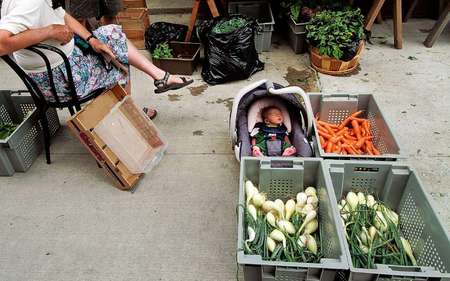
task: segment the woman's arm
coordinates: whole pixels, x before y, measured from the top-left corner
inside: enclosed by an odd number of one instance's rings
[[[66,24],[72,31],[73,32],[85,40],[89,38],[91,34],[84,26],[71,16],[67,13],[66,12],[64,19]],[[91,38],[88,42],[94,50],[98,53],[102,53],[107,55],[112,58],[116,58],[116,57],[106,44],[103,43],[99,40],[95,38]]]
[[[72,33],[66,26],[62,25],[50,25],[42,28],[24,31],[15,35],[9,31],[0,29],[0,55],[6,55],[18,50],[34,45],[46,40],[53,39],[59,41],[64,44],[69,42],[73,37]]]
[[[69,27],[71,31],[81,37],[81,38],[86,40],[91,34],[85,27],[70,15],[66,12],[65,17],[64,15],[65,24]]]

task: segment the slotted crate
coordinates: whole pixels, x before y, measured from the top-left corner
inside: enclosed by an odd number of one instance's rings
[[[119,24],[129,40],[139,49],[145,49],[145,31],[150,27],[150,22],[147,8],[127,8],[120,12],[117,17]]]
[[[43,149],[43,135],[37,111],[31,95],[24,91],[0,91],[0,122],[11,123],[18,125],[15,131],[8,137],[0,140],[0,176],[11,176],[16,172],[26,172],[31,166]],[[50,134],[54,135],[60,126],[59,120],[55,109],[48,109],[47,114],[50,130]]]
[[[272,34],[274,30],[275,21],[273,15],[271,7],[269,2],[259,1],[241,1],[239,2],[229,2],[228,7],[228,11],[230,15],[240,14],[248,17],[256,19],[258,25],[258,29],[256,33],[255,40],[255,46],[258,53],[271,51],[271,46]]]
[[[131,8],[147,8],[146,1],[144,0],[123,0],[123,5],[124,9]]]
[[[289,23],[289,32],[288,30],[289,41],[290,45],[293,50],[295,54],[303,53],[307,50],[306,33],[306,27],[309,23],[310,22],[301,23],[297,23],[291,16],[288,21]]]
[[[237,263],[243,267],[245,281],[294,281],[313,280],[330,281],[334,280],[338,270],[348,269],[347,260],[343,246],[344,238],[337,228],[337,206],[335,197],[328,177],[325,176],[325,168],[321,159],[313,158],[266,158],[260,159],[252,157],[244,157],[241,162],[239,193],[239,204],[245,205],[245,195],[244,186],[247,179],[252,181],[262,192],[266,192],[269,200],[295,198],[296,194],[308,186],[315,186],[318,192],[319,204],[320,247],[323,251],[324,256],[319,263],[302,263],[267,261],[263,260],[260,255],[247,255],[241,250],[237,250]],[[238,249],[242,249],[246,235],[243,209],[239,207],[238,218]]]
[[[401,149],[392,129],[390,124],[383,114],[374,97],[372,94],[328,94],[310,93],[309,95],[314,116],[319,116],[320,120],[331,123],[338,124],[351,114],[359,110],[364,111],[361,117],[368,119],[373,137],[373,142],[376,147],[380,151],[381,155],[343,155],[332,153],[326,153],[321,146],[316,123],[314,122],[315,139],[314,144],[315,151],[318,156],[325,159],[338,159],[342,160],[355,159],[362,159],[381,160],[394,161],[405,157],[402,154]]]
[[[347,281],[410,280],[431,280],[435,281],[450,280],[450,243],[449,236],[436,211],[430,198],[417,175],[409,166],[390,162],[376,161],[333,161],[329,160],[324,162],[330,175],[336,198],[340,199],[350,191],[367,191],[377,197],[389,207],[399,214],[399,224],[402,234],[411,244],[418,266],[404,266],[376,264],[377,269],[365,269],[353,267],[348,245],[344,243],[350,267],[350,273]],[[343,233],[344,229],[340,227],[339,231]]]

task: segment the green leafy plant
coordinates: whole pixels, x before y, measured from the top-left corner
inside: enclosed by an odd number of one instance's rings
[[[287,5],[288,10],[288,14],[296,23],[306,22],[310,21],[311,17],[319,10],[319,1],[309,0],[298,0],[294,1],[291,1],[290,4],[286,4],[287,2],[283,5]]]
[[[344,0],[281,0],[280,3],[280,13],[279,18],[290,17],[297,23],[302,23],[309,22],[314,14],[321,10],[327,9],[332,10],[339,10],[343,9],[344,5]]]
[[[5,139],[8,137],[16,130],[17,127],[18,126],[11,123],[0,123],[0,139]]]
[[[213,32],[217,34],[222,34],[229,33],[246,25],[247,21],[243,18],[236,17],[226,21],[224,21],[219,23],[213,28]]]
[[[307,38],[310,44],[318,49],[320,54],[344,60],[344,61],[349,60],[355,56],[361,39],[362,40],[364,35],[363,24],[363,17],[359,9],[347,9],[343,11],[333,11],[327,10],[317,13],[306,27],[307,31]]]
[[[168,43],[161,43],[155,48],[152,54],[152,57],[156,59],[162,59],[173,58],[172,50],[169,46]]]

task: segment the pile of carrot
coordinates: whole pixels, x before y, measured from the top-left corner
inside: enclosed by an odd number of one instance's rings
[[[373,137],[370,130],[370,124],[368,120],[364,118],[358,118],[364,111],[357,111],[346,118],[339,124],[333,124],[319,120],[316,116],[316,123],[320,140],[320,144],[326,153],[333,153],[345,155],[380,155],[379,150],[373,145]]]

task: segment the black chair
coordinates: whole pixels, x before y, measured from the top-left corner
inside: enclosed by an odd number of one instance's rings
[[[32,97],[37,109],[43,130],[44,142],[47,164],[51,164],[50,151],[50,132],[49,123],[47,117],[47,110],[50,108],[68,108],[71,115],[74,115],[76,111],[82,110],[80,105],[96,97],[102,93],[105,89],[98,89],[92,92],[88,95],[80,99],[77,95],[73,79],[72,70],[67,56],[59,49],[47,44],[38,44],[25,48],[39,55],[44,60],[49,78],[52,95],[54,99],[53,101],[46,100],[45,97],[33,79],[25,73],[21,67],[8,55],[1,56],[2,58],[16,73],[21,79],[27,88]],[[50,63],[45,53],[41,51],[42,49],[51,51],[56,53],[62,57],[67,73],[69,92],[69,101],[60,101],[59,97],[57,93]]]

